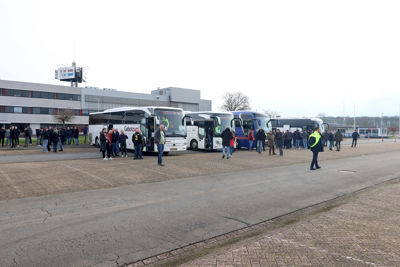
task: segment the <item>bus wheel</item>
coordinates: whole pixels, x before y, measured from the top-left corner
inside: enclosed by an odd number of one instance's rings
[[[95,142],[95,147],[99,148],[100,146],[98,137],[96,137]]]
[[[198,144],[196,140],[192,140],[190,145],[190,149],[194,151],[197,151],[198,149]]]

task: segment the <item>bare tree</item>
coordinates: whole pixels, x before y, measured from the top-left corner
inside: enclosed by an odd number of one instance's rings
[[[266,109],[264,109],[263,112],[265,114],[271,119],[277,118],[281,116],[280,115],[278,112],[272,110]]]
[[[222,109],[226,111],[233,111],[250,109],[249,98],[248,96],[240,92],[236,92],[232,93],[226,93],[223,97],[224,103],[223,101]]]
[[[60,109],[59,108],[58,113],[54,114],[53,116],[55,120],[63,124],[63,127],[65,127],[65,123],[71,121],[72,121],[75,116],[75,114],[73,110],[69,109]]]

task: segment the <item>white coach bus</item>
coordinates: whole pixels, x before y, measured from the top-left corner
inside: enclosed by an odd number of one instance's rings
[[[274,129],[279,129],[282,131],[290,130],[288,131],[293,132],[299,129],[303,131],[308,130],[313,130],[318,126],[321,130],[321,132],[328,130],[329,126],[328,124],[323,122],[322,119],[318,118],[308,118],[305,117],[301,118],[283,118],[271,119],[272,127]]]
[[[205,150],[217,150],[222,149],[222,136],[221,138],[222,131],[226,129],[226,127],[231,127],[232,121],[234,118],[232,113],[224,112],[186,112],[186,115],[193,121],[193,125],[187,125],[187,148],[192,150],[196,150],[200,149]]]
[[[123,130],[128,137],[127,144],[127,149],[134,149],[132,138],[133,133],[138,129],[142,131],[145,141],[143,151],[152,152],[157,152],[157,147],[154,141],[154,134],[159,124],[165,125],[166,135],[166,142],[164,152],[175,151],[182,151],[186,150],[186,121],[183,109],[168,107],[120,107],[106,110],[102,112],[98,112],[89,114],[89,134],[92,145],[99,146],[100,138],[100,133],[103,128],[109,129],[114,128],[119,131]]]

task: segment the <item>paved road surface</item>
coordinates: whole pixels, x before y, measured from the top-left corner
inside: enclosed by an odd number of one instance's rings
[[[0,266],[92,266],[96,264],[103,266],[111,266],[140,259],[262,221],[384,181],[400,176],[398,165],[400,158],[400,151],[390,153],[327,161],[323,165],[323,169],[312,172],[308,171],[308,164],[303,164],[250,171],[173,180],[163,182],[48,196],[33,198],[16,199],[0,202]]]

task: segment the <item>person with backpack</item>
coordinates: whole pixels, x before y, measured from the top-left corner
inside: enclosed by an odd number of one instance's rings
[[[142,155],[143,143],[144,139],[142,133],[140,129],[137,129],[133,135],[132,136],[132,141],[134,145],[134,160],[140,159],[141,160],[143,159]]]
[[[255,139],[254,134],[254,130],[251,130],[248,136],[249,144],[249,151],[252,151],[253,149],[253,143]]]
[[[311,160],[310,170],[314,170],[322,168],[318,165],[318,155],[319,153],[324,151],[323,138],[322,134],[321,136],[321,131],[319,127],[317,126],[315,130],[309,137],[308,143],[309,143],[310,148],[313,153],[312,162]],[[314,167],[315,165],[315,169]]]
[[[261,128],[257,131],[256,135],[257,147],[257,151],[260,155],[262,153],[263,149],[263,143],[264,143],[266,138],[264,129],[262,128]]]
[[[225,152],[226,150],[227,159],[229,159],[231,154],[230,150],[230,146],[231,140],[233,137],[231,130],[230,130],[228,126],[222,133],[222,155],[223,153],[222,158],[223,160],[225,157]]]

